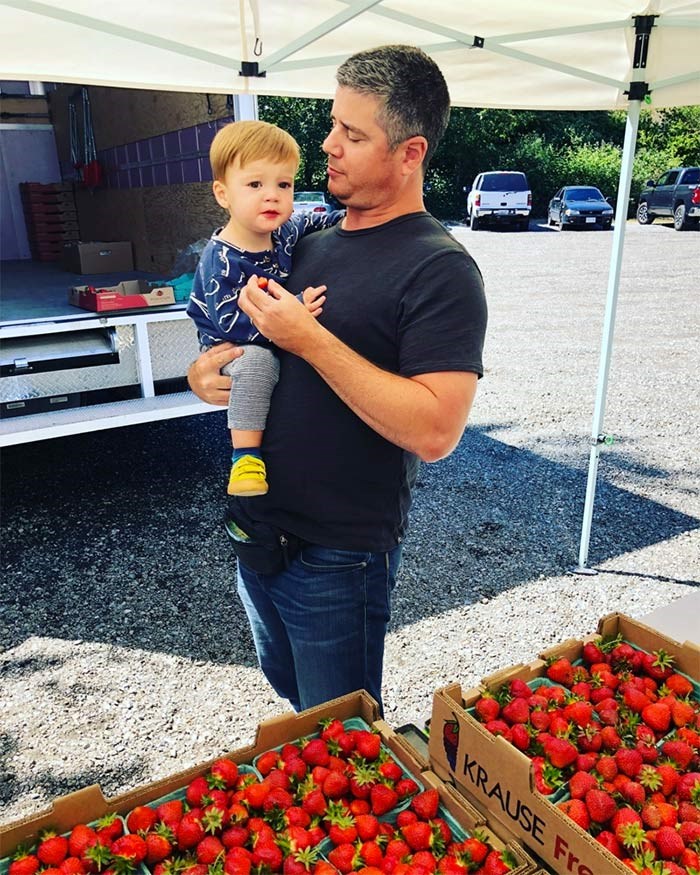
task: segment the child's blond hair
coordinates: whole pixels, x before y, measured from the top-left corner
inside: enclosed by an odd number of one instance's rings
[[[266,159],[276,163],[299,162],[299,146],[291,135],[275,125],[261,121],[237,121],[229,124],[219,130],[212,142],[210,149],[210,161],[214,180],[224,181],[227,168],[237,160],[241,169],[254,160]]]

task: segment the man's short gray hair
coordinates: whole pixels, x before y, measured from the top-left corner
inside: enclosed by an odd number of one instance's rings
[[[450,109],[449,93],[442,73],[436,63],[421,49],[408,45],[387,45],[356,53],[341,64],[336,75],[339,85],[361,93],[374,95],[382,102],[377,121],[386,133],[390,149],[394,149],[403,141],[413,136],[424,136],[428,144],[423,166],[424,171],[448,125]]]

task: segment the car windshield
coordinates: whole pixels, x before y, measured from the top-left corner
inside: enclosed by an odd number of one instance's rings
[[[498,173],[490,173],[484,175],[481,191],[528,191],[527,181],[523,173],[515,172],[500,172]]]
[[[319,192],[296,192],[294,199],[295,201],[304,203],[313,202],[324,202],[325,200],[323,193]]]
[[[598,201],[601,200],[605,200],[602,194],[596,187],[577,187],[568,189],[565,192],[565,197],[569,200],[583,201],[592,200]]]

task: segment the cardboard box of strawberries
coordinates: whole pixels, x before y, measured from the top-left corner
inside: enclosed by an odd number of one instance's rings
[[[464,694],[456,683],[435,692],[429,749],[431,766],[441,778],[454,781],[490,819],[505,825],[558,873],[577,875],[630,875],[695,875],[700,866],[700,648],[691,643],[681,644],[621,614],[601,619],[597,636],[567,642],[544,653],[534,662],[501,671],[483,680],[481,686]]]
[[[378,717],[377,703],[362,691],[299,714],[278,717],[259,725],[255,744],[115,799],[106,800],[96,785],[57,800],[51,811],[0,831],[0,853],[7,875],[295,875],[434,875],[529,875],[535,864],[504,829],[504,840],[467,801],[423,766],[408,743]]]

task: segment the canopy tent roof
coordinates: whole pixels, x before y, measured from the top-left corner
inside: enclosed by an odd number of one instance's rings
[[[453,105],[529,109],[626,109],[631,81],[647,82],[654,107],[700,104],[700,0],[528,0],[470,0],[461,4],[448,0],[243,0],[209,0],[201,5],[181,0],[113,0],[109,3],[92,0],[0,0],[3,37],[0,64],[0,79],[52,81],[208,93],[248,93],[330,98],[335,90],[334,72],[340,61],[355,51],[385,43],[408,43],[421,46],[437,61],[447,78]],[[254,64],[263,76],[240,76],[243,64]],[[652,23],[643,17],[654,16],[651,38],[634,31]]]

